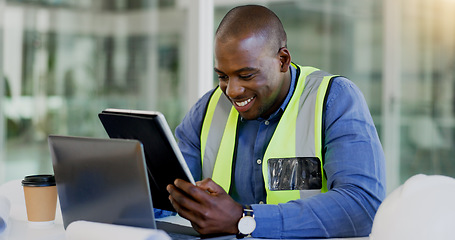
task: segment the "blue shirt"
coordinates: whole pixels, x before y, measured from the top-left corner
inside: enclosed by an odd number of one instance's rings
[[[237,157],[230,195],[238,202],[244,204],[252,204],[257,225],[252,237],[282,238],[366,236],[370,233],[374,216],[385,195],[385,167],[383,151],[372,119],[365,100],[359,89],[350,81],[343,77],[336,77],[333,81],[326,101],[324,121],[325,138],[324,142],[325,156],[324,168],[327,178],[328,192],[309,198],[276,205],[261,204],[267,200],[262,172],[261,161],[273,133],[292,95],[292,91],[289,92],[281,107],[267,119],[241,120],[238,126],[238,140]],[[205,109],[212,91],[206,94],[192,107],[176,130],[176,136],[179,141],[179,146],[195,179],[200,180],[202,175],[199,136]],[[291,90],[296,87],[296,69],[291,66]]]

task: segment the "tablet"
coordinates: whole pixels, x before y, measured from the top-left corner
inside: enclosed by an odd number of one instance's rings
[[[114,109],[110,108],[104,110],[98,114],[100,120],[110,138],[135,139],[139,141],[143,144],[151,193],[154,207],[160,209],[175,211],[168,198],[169,194],[166,189],[166,185],[174,183],[175,179],[179,178],[195,184],[195,182],[171,131],[167,122],[163,114],[159,112],[121,109]]]

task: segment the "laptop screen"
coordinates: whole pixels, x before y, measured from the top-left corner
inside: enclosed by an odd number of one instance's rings
[[[142,145],[138,140],[106,139],[60,136],[51,135],[48,139],[63,219],[65,229],[73,221],[82,220],[150,228],[156,228],[145,161]]]

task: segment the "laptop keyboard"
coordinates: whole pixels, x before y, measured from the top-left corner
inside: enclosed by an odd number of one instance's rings
[[[181,240],[196,239],[200,239],[199,237],[188,235],[180,234],[176,233],[172,233],[168,232],[168,235],[174,240]]]

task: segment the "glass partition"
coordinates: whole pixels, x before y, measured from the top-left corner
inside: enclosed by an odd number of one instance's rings
[[[5,135],[5,129],[4,118],[3,118],[1,113],[3,112],[3,104],[1,100],[0,102],[0,184],[1,184],[3,180],[3,176],[5,175],[6,171],[5,165],[3,160],[5,155],[5,144],[4,139],[5,141],[4,133]],[[3,43],[4,27],[3,18],[0,17],[0,99],[3,99],[4,89],[4,85],[3,62],[3,58],[1,53],[3,53]],[[0,0],[0,16],[3,16],[4,12],[4,4],[5,4],[4,0]]]
[[[183,8],[176,7],[173,1],[142,0],[124,1],[24,1],[10,0],[5,3],[3,10],[3,50],[4,71],[1,75],[4,79],[2,118],[5,122],[5,143],[3,147],[3,171],[0,181],[22,178],[26,174],[48,173],[52,171],[47,140],[49,134],[102,137],[107,137],[96,115],[105,108],[123,108],[161,111],[166,117],[173,130],[187,112],[186,83],[182,81],[184,65],[182,54],[185,49],[184,37],[186,28],[184,24],[187,13]]]
[[[0,145],[0,181],[22,178],[25,174],[51,172],[51,167],[47,142],[47,134],[56,134],[107,137],[97,118],[97,113],[106,107],[127,108],[163,111],[172,128],[178,124],[196,96],[188,93],[197,91],[200,75],[188,74],[197,53],[191,51],[201,36],[213,36],[213,32],[200,26],[198,33],[188,28],[189,13],[187,7],[193,3],[204,4],[203,0],[195,1],[190,4],[185,0],[102,0],[98,1],[50,0],[0,0],[0,74],[1,78]],[[228,10],[237,5],[252,3],[265,5],[275,11],[282,20],[288,35],[288,46],[295,63],[314,66],[331,73],[344,75],[353,81],[362,91],[367,101],[386,153],[387,175],[389,192],[412,175],[419,173],[448,175],[455,177],[454,141],[455,43],[455,1],[451,0],[279,0],[249,1],[213,0],[215,13],[213,24],[215,28]],[[191,14],[207,14],[196,7]]]
[[[265,5],[275,12],[282,21],[288,36],[288,46],[293,62],[303,65],[312,66],[331,73],[343,75],[349,78],[359,86],[365,95],[376,124],[380,129],[381,115],[381,87],[382,55],[381,49],[382,39],[382,26],[381,1],[366,0],[351,0],[325,1],[313,0],[311,1],[263,1]],[[220,1],[215,13],[215,27],[220,22],[222,18],[235,4]]]
[[[402,67],[401,76],[401,96],[400,101],[401,107],[400,116],[401,122],[400,130],[401,134],[400,149],[400,179],[403,181],[416,173],[439,174],[455,177],[455,113],[455,17],[453,13],[455,9],[455,1],[447,0],[403,0],[402,5],[402,31],[401,40],[402,50],[401,63]]]
[[[388,193],[410,177],[418,173],[431,174],[440,174],[455,177],[454,109],[455,77],[455,1],[447,0],[336,0],[280,1],[259,1],[254,3],[263,4],[273,10],[281,18],[288,35],[288,45],[293,61],[300,64],[313,66],[334,74],[344,75],[354,82],[362,91],[367,101],[386,154]],[[216,27],[228,10],[237,5],[248,3],[218,0],[215,15]],[[396,71],[397,79],[387,79],[390,71]],[[384,24],[396,12],[397,20]],[[393,68],[389,68],[389,63],[398,62]],[[391,34],[395,34],[391,41],[387,40]],[[391,130],[398,129],[391,134],[385,134]],[[386,2],[391,8],[384,8]],[[385,56],[385,52],[392,53]]]

